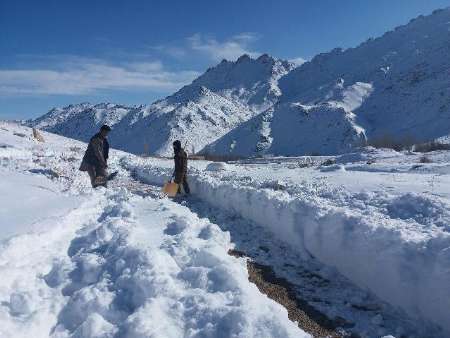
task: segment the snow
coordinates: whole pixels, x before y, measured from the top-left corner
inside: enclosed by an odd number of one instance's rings
[[[450,35],[447,23],[450,19],[450,8],[420,17],[376,39],[371,39],[356,47],[345,50],[339,49],[318,55],[311,60],[292,70],[278,80],[278,87],[281,93],[278,103],[259,115],[243,123],[206,147],[203,152],[235,156],[276,155],[293,156],[315,154],[323,155],[345,153],[366,142],[390,139],[399,142],[411,141],[417,143],[438,139],[445,142],[450,132],[449,125],[450,100],[448,70],[450,66],[448,58]]]
[[[172,95],[148,105],[129,107],[108,103],[94,105],[85,103],[54,109],[28,124],[41,129],[85,141],[104,123],[114,125],[114,132],[110,135],[113,146],[135,154],[171,155],[171,142],[179,138],[191,154],[198,152],[237,156],[273,155],[292,156],[315,154],[327,155],[345,153],[363,144],[389,139],[398,142],[421,142],[447,139],[450,134],[449,126],[450,98],[448,74],[449,67],[450,33],[448,27],[450,7],[427,16],[421,16],[374,39],[370,39],[356,47],[343,50],[339,48],[318,55],[297,67],[291,62],[275,59],[266,54],[254,59],[244,54],[235,62],[224,60]]]
[[[172,150],[172,142],[179,139],[189,152],[194,152],[206,145],[216,138],[221,136],[255,114],[246,106],[217,94],[204,87],[190,85],[182,89],[174,95],[156,103],[147,108],[148,116],[134,123],[133,128],[119,127],[114,132],[111,138],[111,143],[123,146],[128,150],[134,153],[145,153],[145,145],[149,146],[147,152],[163,155],[169,155]]]
[[[228,255],[228,250],[233,247],[228,232],[221,230],[219,226],[199,217],[184,206],[157,195],[143,196],[130,191],[131,177],[121,164],[131,155],[112,150],[110,168],[119,170],[119,175],[108,189],[90,189],[88,175],[77,170],[86,144],[43,132],[45,143],[36,142],[31,136],[31,129],[11,123],[1,122],[0,127],[0,142],[9,146],[1,149],[2,177],[11,177],[10,185],[14,185],[15,198],[19,200],[28,194],[31,198],[42,199],[38,206],[43,216],[33,215],[34,225],[29,228],[27,218],[17,215],[15,209],[8,209],[7,215],[19,228],[17,233],[0,243],[0,336],[11,337],[164,337],[311,337],[288,319],[286,309],[259,292],[256,286],[249,282],[245,259]],[[1,194],[0,204],[12,207],[9,194]],[[35,213],[26,205],[20,212],[24,214]],[[2,178],[2,189],[8,188]]]
[[[154,193],[132,190],[132,175],[152,185],[162,185],[172,173],[174,161],[139,157],[113,150],[110,167],[120,173],[109,189],[90,189],[88,176],[77,170],[86,144],[43,132],[45,144],[33,139],[31,129],[11,123],[1,123],[0,130],[2,174],[1,188],[8,192],[14,186],[15,199],[32,198],[39,206],[25,204],[17,213],[9,194],[2,194],[2,205],[8,206],[5,216],[15,223],[14,232],[2,229],[0,268],[3,277],[0,283],[0,335],[55,337],[217,336],[272,337],[306,336],[288,317],[285,309],[259,292],[255,285],[249,283],[245,259],[228,256],[227,251],[237,245],[243,245],[246,251],[273,266],[277,274],[305,286],[301,292],[307,300],[330,318],[340,317],[354,324],[353,331],[368,337],[395,335],[442,337],[448,336],[449,283],[450,211],[450,151],[428,153],[429,163],[421,163],[422,154],[370,148],[338,156],[283,158],[266,158],[225,163],[189,161],[189,180],[195,199],[177,203]],[[305,275],[313,274],[329,281],[326,287],[310,286],[293,268],[300,263]]]
[[[36,226],[46,220],[60,217],[76,207],[80,202],[80,198],[76,196],[70,196],[58,193],[55,188],[45,176],[12,172],[0,169],[0,175],[5,178],[0,183],[0,196],[7,196],[0,205],[0,241],[14,235],[37,230]]]
[[[332,100],[338,95],[342,95],[347,106],[357,117],[357,122],[365,130],[368,139],[376,139],[387,135],[400,139],[408,137],[421,141],[449,135],[449,107],[448,74],[449,64],[448,57],[450,34],[447,23],[450,18],[450,8],[434,12],[428,16],[421,16],[375,39],[370,39],[357,47],[344,50],[338,49],[317,56],[280,79],[279,84],[282,93],[281,102],[300,102],[304,104],[315,104]],[[351,98],[358,92],[356,100]]]
[[[153,335],[157,337],[200,336],[205,335],[216,336],[220,333],[226,336],[294,336],[301,334],[294,324],[288,321],[286,311],[266,298],[259,297],[256,287],[248,283],[244,264],[226,254],[229,245],[229,235],[220,231],[212,225],[200,220],[182,207],[174,208],[168,200],[152,201],[136,200],[120,192],[112,197],[116,204],[112,212],[104,217],[99,225],[80,234],[76,241],[76,247],[68,251],[74,253],[71,259],[76,265],[71,284],[65,287],[70,298],[60,316],[60,324],[70,331],[81,325],[91,314],[98,313],[116,326],[120,335],[133,337],[144,335]],[[102,249],[106,244],[109,249],[102,254]],[[132,209],[139,210],[135,215]]]
[[[396,307],[400,308],[424,327],[428,327],[433,323],[449,331],[448,317],[450,286],[449,262],[450,232],[450,182],[448,166],[449,152],[442,151],[429,154],[432,163],[419,165],[421,154],[374,150],[370,148],[366,151],[335,157],[337,164],[329,166],[314,165],[306,168],[290,160],[285,162],[281,159],[274,163],[257,161],[253,164],[249,161],[234,164],[228,163],[225,170],[215,171],[208,170],[210,164],[200,161],[191,162],[190,181],[192,192],[204,202],[248,220],[265,228],[274,236],[295,249],[304,256],[313,256],[327,266],[336,268],[340,273],[362,288],[370,290],[378,297]],[[165,178],[169,176],[171,163],[163,160],[142,160],[130,165],[141,179],[152,184],[162,184]]]
[[[167,156],[172,152],[172,142],[176,139],[180,139],[190,152],[196,152],[262,111],[272,106],[281,94],[277,80],[295,66],[287,61],[276,60],[265,54],[254,60],[246,55],[233,62],[225,60],[215,67],[211,68],[201,76],[175,93],[150,105],[129,107],[110,103],[93,104],[85,103],[54,109],[37,119],[28,123],[31,126],[86,142],[103,124],[110,124],[114,130],[110,137],[112,146],[137,154],[148,153]]]
[[[51,110],[46,114],[33,121],[33,126],[40,129],[52,131],[65,136],[78,139],[84,141],[89,141],[89,137],[97,131],[103,124],[107,124],[113,127],[128,115],[131,111],[139,109],[141,107],[130,107],[108,103],[102,103],[94,105],[89,103],[79,103],[81,104],[72,105],[62,108],[55,108]]]
[[[253,259],[273,267],[275,273],[295,284],[297,292],[316,308],[338,323],[339,331],[369,337],[411,336],[440,338],[450,336],[450,151],[440,151],[424,154],[363,147],[369,142],[381,139],[448,142],[449,136],[449,34],[450,8],[417,19],[347,51],[338,48],[319,55],[297,67],[264,54],[255,60],[245,54],[235,62],[223,61],[174,94],[147,106],[128,107],[109,103],[95,104],[84,103],[55,109],[28,125],[86,142],[104,123],[112,125],[111,145],[136,154],[171,155],[171,142],[179,138],[189,153],[261,157],[228,163],[190,162],[189,180],[194,197],[173,201],[163,197],[156,191],[172,174],[173,162],[160,158],[142,158],[113,149],[110,168],[120,173],[108,189],[91,190],[87,175],[77,170],[86,144],[43,132],[45,143],[33,139],[31,129],[14,123],[0,122],[0,336],[29,337],[190,337],[213,336],[258,337],[308,337],[289,319],[285,308],[261,294],[249,280],[245,259],[227,255],[228,250],[238,245]]]
[[[343,108],[328,104],[312,106],[305,106],[297,103],[279,104],[274,107],[274,111],[270,117],[265,113],[253,120],[248,124],[242,125],[237,128],[205,149],[205,153],[240,155],[253,154],[257,153],[262,154],[293,156],[300,154],[319,155],[328,155],[346,152],[365,144],[366,141],[364,131],[354,123],[354,115]],[[260,129],[258,144],[254,143],[255,138],[253,131]],[[238,145],[231,147],[231,142],[237,142]],[[270,127],[265,122],[269,120]],[[247,133],[250,128],[253,133]]]
[[[218,171],[227,170],[227,164],[222,162],[213,162],[209,164],[208,164],[205,170],[208,171]]]

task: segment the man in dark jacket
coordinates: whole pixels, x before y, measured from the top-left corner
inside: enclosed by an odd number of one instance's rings
[[[109,157],[109,147],[110,149],[109,143],[107,137],[105,137],[103,141],[103,153],[105,161],[106,163]],[[109,128],[109,132],[111,129],[108,127],[110,126],[104,125]]]
[[[173,142],[174,156],[175,167],[173,175],[174,179],[174,182],[180,185],[178,193],[182,192],[180,186],[183,185],[183,188],[186,194],[190,194],[190,189],[187,180],[187,154],[181,146],[181,141],[177,140]]]
[[[91,138],[84,156],[79,170],[88,172],[91,181],[92,187],[102,186],[106,187],[107,181],[107,174],[106,170],[107,166],[107,160],[109,156],[109,144],[107,140],[107,136],[111,129],[108,125],[103,125],[98,133]]]

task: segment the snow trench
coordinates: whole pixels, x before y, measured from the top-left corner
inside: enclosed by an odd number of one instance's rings
[[[346,198],[341,196],[322,196],[311,190],[293,195],[283,191],[249,185],[220,175],[198,171],[191,171],[189,179],[194,194],[211,205],[239,215],[270,230],[273,235],[282,240],[306,256],[310,254],[326,265],[334,267],[343,275],[362,288],[370,290],[381,299],[404,311],[411,317],[427,325],[438,326],[450,335],[450,249],[450,236],[445,227],[436,226],[407,216],[409,208],[425,205],[425,209],[420,211],[425,215],[428,209],[436,211],[423,201],[415,201],[420,197],[413,194],[406,194],[392,198],[360,194],[347,199],[353,201],[354,205],[349,205],[339,201]],[[156,166],[142,166],[129,164],[129,169],[133,170],[138,179],[150,184],[162,185],[172,173],[169,169]],[[372,206],[378,203],[384,203],[385,214]]]

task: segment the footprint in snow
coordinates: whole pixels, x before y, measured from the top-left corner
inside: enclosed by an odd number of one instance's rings
[[[177,235],[184,231],[188,224],[187,223],[183,218],[174,218],[174,221],[168,224],[165,230],[164,229],[164,234],[168,235],[173,236]]]

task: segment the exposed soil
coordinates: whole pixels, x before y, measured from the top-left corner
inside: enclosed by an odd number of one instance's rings
[[[291,284],[285,279],[277,277],[270,266],[262,265],[247,259],[247,267],[249,274],[249,281],[255,284],[261,292],[285,307],[287,309],[289,319],[296,322],[300,328],[317,338],[328,337],[336,338],[343,336],[335,331],[336,326],[333,321],[329,319],[323,314],[312,307],[306,302],[298,298],[294,292]],[[237,250],[229,250],[229,254],[236,257],[246,257],[245,253]]]

